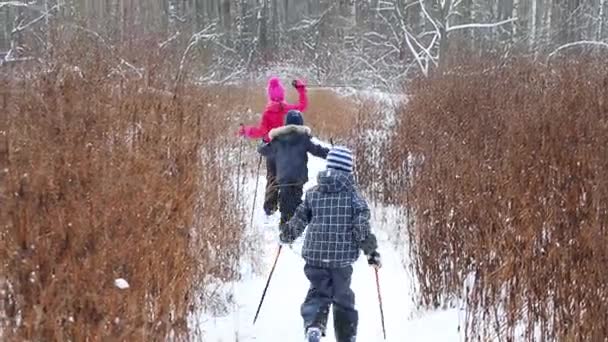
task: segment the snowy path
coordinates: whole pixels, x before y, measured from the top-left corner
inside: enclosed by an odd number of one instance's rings
[[[301,238],[291,249],[284,247],[278,262],[256,325],[251,324],[278,246],[278,213],[273,216],[271,224],[266,224],[262,209],[256,208],[254,220],[255,229],[263,232],[264,245],[259,247],[264,254],[265,267],[262,275],[245,274],[242,281],[235,285],[235,298],[239,308],[225,317],[205,317],[201,327],[205,334],[204,340],[212,342],[253,341],[275,342],[284,341],[303,341],[303,331],[301,318],[299,312],[300,305],[308,289],[308,283],[303,273],[304,262],[299,255],[301,247]],[[443,311],[418,313],[411,298],[411,278],[401,264],[401,255],[388,240],[390,222],[382,224],[376,211],[372,215],[372,227],[378,238],[384,266],[380,271],[380,277],[386,323],[387,341],[461,341],[458,331],[458,311],[454,309]],[[358,342],[383,341],[374,273],[362,256],[354,266],[353,285],[360,317],[358,333]],[[316,184],[316,174],[325,168],[325,161],[311,156],[309,163],[310,182],[305,186],[305,190]],[[333,327],[330,314],[328,335],[323,341],[335,341],[333,337]],[[263,197],[265,179],[261,177],[259,186],[258,199]]]

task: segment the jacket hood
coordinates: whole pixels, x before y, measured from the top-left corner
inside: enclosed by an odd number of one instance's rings
[[[268,83],[267,92],[269,100],[281,102],[284,101],[285,96],[284,95],[285,92],[283,87],[278,77],[273,77],[269,79]]]
[[[323,171],[318,174],[318,191],[328,193],[333,193],[347,191],[354,191],[354,178],[352,174],[344,171],[330,169]]]
[[[269,136],[271,140],[276,138],[280,136],[286,135],[292,133],[304,134],[309,135],[311,134],[311,130],[310,128],[306,126],[294,125],[286,125],[284,126],[278,127],[273,129],[269,131]]]

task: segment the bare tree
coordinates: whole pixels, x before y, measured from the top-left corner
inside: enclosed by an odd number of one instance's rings
[[[335,0],[192,0],[188,1],[154,0],[143,2],[119,0],[6,0],[0,2],[0,51],[4,61],[44,56],[53,46],[53,33],[64,24],[79,22],[113,44],[129,44],[140,38],[141,34],[157,35],[162,49],[175,49],[188,40],[179,37],[189,37],[214,24],[219,38],[197,44],[197,50],[204,49],[207,56],[221,64],[228,60],[253,72],[272,67],[275,62],[287,63],[310,71],[308,76],[320,81],[327,80],[387,87],[418,75],[427,75],[449,64],[451,58],[464,53],[470,55],[527,53],[539,57],[545,55],[566,44],[578,42],[606,42],[608,35],[608,0]],[[561,50],[559,54],[603,51],[600,44],[577,44]],[[222,64],[212,78],[223,80],[229,72]]]

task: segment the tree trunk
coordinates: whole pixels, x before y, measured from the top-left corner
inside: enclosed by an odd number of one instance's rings
[[[355,20],[356,26],[360,29],[364,29],[364,26],[366,26],[366,20],[369,16],[369,2],[366,0],[355,0]]]
[[[194,7],[193,11],[195,28],[194,31],[199,32],[197,31],[203,30],[202,29],[204,25],[204,11],[203,0],[194,0]]]
[[[231,9],[230,0],[221,0],[222,2],[221,10],[222,14],[221,16],[224,30],[229,31],[231,27],[232,22],[231,13]]]
[[[241,37],[241,39],[245,39],[246,35],[251,33],[253,25],[251,24],[251,20],[247,17],[249,13],[249,9],[248,2],[247,0],[240,0],[240,19],[241,23],[239,33]]]
[[[561,0],[554,0],[552,1],[550,22],[549,26],[553,37],[552,41],[557,45],[563,44],[567,42],[567,33],[568,23],[563,21],[564,17],[567,19],[567,17],[564,13],[564,9],[562,5],[563,1]]]
[[[318,6],[315,5],[318,5],[318,0],[307,0],[307,3],[308,15],[312,15],[310,16],[317,14],[317,10]]]
[[[291,22],[290,13],[290,4],[289,0],[283,0],[284,19],[284,27],[288,27],[289,26]]]
[[[516,0],[514,3],[514,7],[516,11],[513,15],[519,19],[515,24],[515,35],[519,38],[525,38],[530,36],[531,29],[531,22],[532,0]]]
[[[279,19],[278,0],[272,0],[271,6],[272,10],[272,26],[271,33],[272,31],[272,36],[270,44],[273,48],[277,48],[279,46],[280,34],[280,24]]]
[[[586,9],[580,9],[581,4],[581,0],[570,0],[565,3],[566,9],[564,15],[563,22],[567,22],[566,29],[566,41],[569,42],[577,41],[582,39],[581,35],[583,23],[582,15],[586,14]],[[592,0],[585,0],[590,1]]]
[[[451,0],[445,0],[443,8],[439,6],[439,10],[434,12],[438,14],[436,17],[441,24],[439,28],[441,37],[439,43],[439,68],[441,69],[445,66],[448,61],[449,47],[449,38],[446,29],[448,25],[449,18],[448,17],[452,2]]]
[[[263,55],[264,62],[268,62],[268,36],[267,32],[268,2],[270,0],[262,0],[263,4],[261,8],[258,11],[258,33],[259,45]]]
[[[543,36],[545,25],[545,11],[546,7],[543,0],[534,0],[534,14],[533,12],[534,20],[534,31],[533,35],[534,39],[533,43],[536,51],[543,40]]]
[[[499,21],[506,20],[513,17],[514,4],[514,0],[502,0],[499,4],[499,8],[498,19]],[[502,33],[499,36],[501,41],[507,40],[513,36],[513,29],[514,25],[511,23],[500,26],[497,30]]]
[[[451,34],[453,36],[449,39],[455,40],[459,48],[459,51],[462,51],[466,53],[473,49],[473,41],[472,30],[468,29],[460,30],[456,32]],[[462,0],[459,6],[455,10],[461,14],[454,17],[454,24],[459,25],[467,24],[472,22],[472,8],[473,0]]]
[[[349,0],[339,0],[339,12],[342,17],[350,17],[351,9]]]
[[[369,15],[367,19],[369,23],[369,27],[371,31],[375,31],[376,29],[376,18],[377,18],[375,14],[377,12],[375,11],[378,7],[378,4],[379,0],[371,0],[371,6],[370,4],[371,9],[368,13]],[[364,1],[366,0],[361,0]]]
[[[600,0],[600,4],[599,21],[597,36],[596,40],[601,40],[607,37],[608,35],[607,25],[608,17],[608,1],[604,0]]]
[[[51,49],[53,45],[52,26],[51,16],[47,15],[45,18],[45,41],[44,52],[47,58],[50,57]],[[50,2],[53,0],[44,0],[44,9],[46,13],[49,13],[49,11],[52,7],[54,5]]]
[[[218,15],[216,9],[216,0],[207,0],[205,1],[207,5],[206,8],[207,17],[212,21],[218,18]]]
[[[0,53],[4,53],[5,52],[9,49],[8,38],[8,32],[10,32],[9,11],[7,7],[6,9],[0,11],[0,15],[5,17],[4,18],[2,27],[0,27],[1,32],[0,33]],[[0,59],[3,58],[3,54],[0,58]]]
[[[178,0],[169,0],[168,5],[168,9],[167,13],[168,17],[168,27],[171,35],[177,32],[178,28],[177,28],[178,6]]]

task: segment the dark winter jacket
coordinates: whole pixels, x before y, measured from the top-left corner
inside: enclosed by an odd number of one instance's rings
[[[328,149],[316,144],[311,141],[311,129],[305,126],[293,125],[287,125],[278,128],[272,129],[269,134],[271,141],[270,143],[262,145],[258,150],[263,156],[273,158],[276,164],[277,180],[279,185],[302,185],[308,181],[308,171],[307,167],[308,159],[308,153],[321,158],[326,158],[329,151]]]
[[[370,211],[366,202],[360,195],[356,187],[351,173],[329,169],[318,174],[318,185],[307,191],[304,201],[298,208],[289,223],[281,227],[281,239],[285,242],[291,242],[298,238],[304,230],[308,226],[302,250],[302,255],[307,264],[319,267],[334,268],[345,267],[355,262],[358,258],[361,248],[367,256],[378,248],[375,236],[371,233],[370,224]]]

